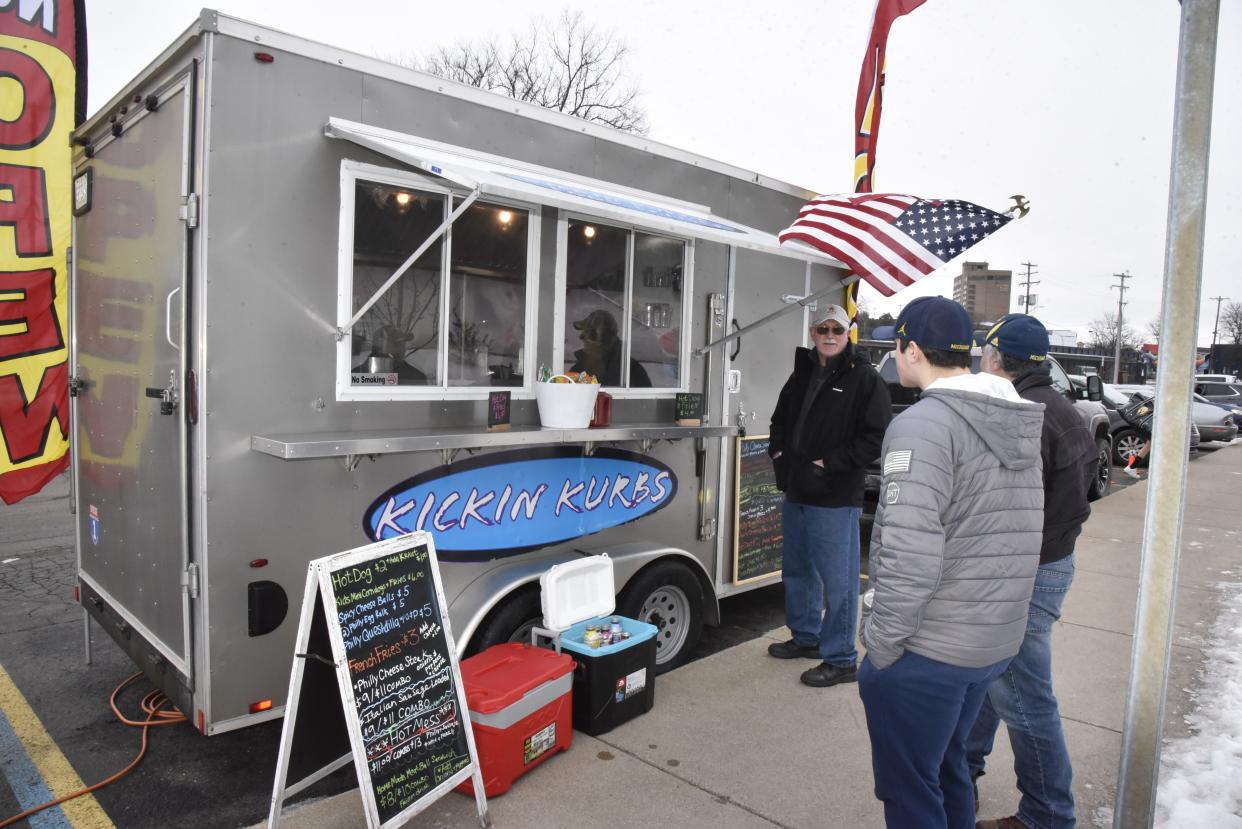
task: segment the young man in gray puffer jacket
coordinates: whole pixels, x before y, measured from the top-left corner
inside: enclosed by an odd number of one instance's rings
[[[888,827],[970,829],[975,825],[974,800],[964,745],[991,682],[1004,670],[1023,642],[1042,539],[1044,497],[1040,450],[1043,404],[1024,402],[1007,379],[970,373],[971,321],[961,305],[941,297],[922,297],[905,306],[894,327],[896,365],[902,386],[922,389],[920,400],[892,421],[884,439],[880,503],[875,519],[870,558],[875,600],[862,638],[868,652],[857,674],[870,735],[876,796],[883,802]]]

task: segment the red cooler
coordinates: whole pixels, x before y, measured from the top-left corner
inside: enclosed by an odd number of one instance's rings
[[[517,643],[507,643],[494,646],[459,663],[487,798],[505,793],[517,778],[558,751],[570,749],[573,734],[571,694],[575,661],[571,656]],[[473,794],[472,780],[468,780],[457,787],[458,791]]]

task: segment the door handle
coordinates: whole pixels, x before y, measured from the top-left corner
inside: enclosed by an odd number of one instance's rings
[[[170,346],[179,351],[181,350],[180,346],[174,341],[171,333],[172,327],[172,322],[171,309],[173,297],[183,289],[179,286],[169,292],[166,298],[166,316],[165,320],[166,324],[165,328],[166,340]]]

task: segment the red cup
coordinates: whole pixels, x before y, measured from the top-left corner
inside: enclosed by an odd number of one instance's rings
[[[598,394],[595,402],[593,418],[590,423],[590,427],[606,427],[610,425],[611,419],[611,410],[612,396],[601,389]]]

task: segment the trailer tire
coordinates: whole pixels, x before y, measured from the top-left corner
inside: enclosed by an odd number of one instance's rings
[[[619,610],[625,616],[655,625],[658,629],[656,636],[656,675],[665,673],[685,663],[694,651],[702,632],[704,613],[704,598],[700,582],[689,568],[674,561],[661,561],[638,573],[624,589],[620,597]]]
[[[500,604],[492,610],[479,628],[468,651],[471,655],[481,652],[494,645],[510,642],[531,643],[531,628],[542,624],[543,618],[539,591],[527,589],[518,591],[502,600]]]

